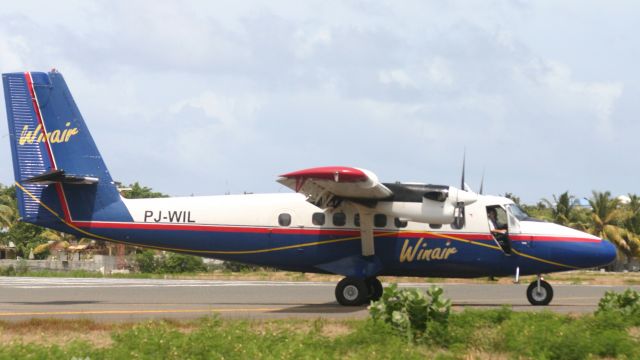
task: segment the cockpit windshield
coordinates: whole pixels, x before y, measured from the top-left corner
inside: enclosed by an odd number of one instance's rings
[[[523,210],[517,205],[515,204],[507,204],[506,206],[507,208],[511,213],[513,215],[519,220],[521,221],[526,220],[531,220],[532,218]]]

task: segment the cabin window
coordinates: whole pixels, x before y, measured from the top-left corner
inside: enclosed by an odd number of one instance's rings
[[[320,212],[317,212],[312,214],[312,221],[313,225],[316,225],[321,226],[325,224],[325,214]]]
[[[291,215],[287,213],[281,213],[278,217],[278,222],[280,226],[289,226],[291,223]]]
[[[344,226],[346,223],[346,215],[343,213],[334,213],[333,216],[333,224],[336,226]]]
[[[401,219],[397,217],[395,218],[394,219],[394,223],[397,228],[403,228],[407,227],[408,222],[405,220],[401,220]]]
[[[354,219],[354,225],[357,227],[361,226],[360,225],[360,214],[355,214]]]
[[[432,229],[440,229],[442,228],[442,224],[429,224],[429,227]]]
[[[384,214],[375,214],[374,217],[374,226],[377,227],[385,227],[387,224],[387,216]]]

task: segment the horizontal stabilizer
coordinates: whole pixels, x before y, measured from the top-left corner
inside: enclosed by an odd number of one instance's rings
[[[40,184],[42,185],[56,183],[74,184],[83,185],[89,185],[98,183],[99,179],[95,177],[72,175],[66,174],[64,170],[56,169],[58,170],[54,170],[48,171],[39,175],[34,176],[24,180],[24,182],[35,184]]]

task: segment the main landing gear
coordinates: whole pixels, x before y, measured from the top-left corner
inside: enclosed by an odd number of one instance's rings
[[[529,302],[533,305],[537,306],[542,305],[548,305],[551,301],[553,297],[553,290],[551,286],[548,282],[544,281],[542,277],[538,274],[538,279],[530,284],[527,289],[527,298]]]
[[[349,306],[357,306],[366,304],[372,301],[376,301],[382,296],[383,290],[381,282],[375,277],[365,279],[361,279],[346,277],[337,284],[335,291],[336,300],[342,305]]]

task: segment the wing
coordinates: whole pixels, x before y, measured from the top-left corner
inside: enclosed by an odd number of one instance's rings
[[[309,201],[322,208],[328,207],[337,200],[347,199],[370,200],[374,201],[391,197],[393,195],[392,191],[380,182],[375,174],[370,171],[352,167],[333,166],[329,167],[318,167],[301,170],[281,175],[277,181],[282,184],[296,191],[307,195]]]

